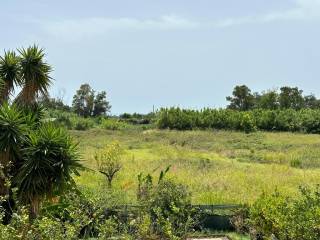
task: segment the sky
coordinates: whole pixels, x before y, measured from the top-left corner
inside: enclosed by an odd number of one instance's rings
[[[55,97],[62,97],[66,103],[70,104],[74,93],[82,83],[88,83],[97,91],[105,90],[112,107],[112,114],[140,112],[146,113],[161,107],[176,106],[188,108],[223,107],[227,104],[225,97],[231,94],[234,85],[247,84],[254,92],[285,86],[296,86],[304,90],[305,94],[313,93],[320,98],[320,0],[127,0],[32,0],[0,0],[0,55],[6,50],[18,48],[36,44],[45,49],[46,59],[54,68],[52,75],[54,83],[50,90],[50,94]]]

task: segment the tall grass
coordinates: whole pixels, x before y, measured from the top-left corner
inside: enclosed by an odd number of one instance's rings
[[[319,136],[294,133],[277,133],[257,132],[249,134],[227,131],[168,131],[132,129],[123,131],[114,131],[98,129],[93,129],[89,131],[72,131],[73,136],[80,140],[80,148],[83,154],[83,161],[90,169],[95,169],[95,163],[93,157],[97,149],[115,140],[119,141],[126,153],[122,160],[123,167],[114,183],[114,190],[125,192],[127,201],[131,203],[136,202],[137,175],[141,172],[159,174],[159,170],[172,165],[168,176],[176,181],[187,184],[192,191],[193,203],[204,204],[251,203],[263,192],[272,192],[276,188],[288,195],[295,195],[299,185],[313,185],[320,182],[320,143]],[[94,171],[90,171],[77,178],[77,182],[83,187],[87,186],[92,194],[106,192],[105,180],[100,174]],[[299,160],[297,166],[291,163]]]

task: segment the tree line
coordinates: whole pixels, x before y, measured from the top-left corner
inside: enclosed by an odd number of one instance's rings
[[[260,109],[255,109],[247,111],[241,111],[229,109],[209,109],[209,108],[197,110],[174,108],[164,108],[159,111],[157,116],[157,127],[161,129],[191,130],[196,129],[213,129],[236,130],[247,132],[251,132],[256,130],[271,131],[286,131],[312,133],[320,133],[320,109],[303,109],[299,110],[289,109],[278,109],[274,110]]]
[[[283,109],[293,109],[298,110],[306,108],[313,109],[320,109],[320,99],[317,99],[313,94],[307,95],[303,95],[303,91],[297,87],[292,87],[286,86],[282,87],[278,90],[272,90],[264,91],[260,93],[256,92],[252,93],[251,89],[245,85],[239,85],[234,88],[231,96],[226,97],[226,100],[229,101],[228,109],[240,110],[241,111],[246,111],[254,109],[266,109],[270,110]]]

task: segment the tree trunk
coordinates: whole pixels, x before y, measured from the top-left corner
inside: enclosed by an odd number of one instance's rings
[[[114,179],[107,177],[108,187],[109,188],[111,189],[112,187],[112,180]]]
[[[29,216],[29,220],[31,223],[37,218],[39,214],[40,204],[40,199],[37,197],[33,197],[30,202],[30,209]]]

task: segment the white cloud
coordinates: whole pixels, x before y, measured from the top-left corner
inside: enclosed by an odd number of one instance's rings
[[[104,34],[114,30],[129,30],[133,31],[146,30],[164,30],[187,29],[192,29],[197,27],[197,23],[184,18],[179,17],[171,15],[166,15],[168,16],[163,16],[158,19],[148,19],[142,20],[134,18],[91,18],[67,20],[47,23],[44,24],[45,31],[52,35],[59,36],[69,35],[70,33],[74,34],[74,37],[80,37],[88,35],[95,35]]]
[[[96,18],[74,19],[43,23],[44,28],[47,33],[52,36],[59,37],[68,36],[68,38],[77,38],[87,36],[91,36],[104,35],[111,31],[119,31],[123,30],[130,31],[146,31],[161,30],[165,31],[174,30],[191,30],[199,28],[223,28],[248,24],[258,24],[279,21],[306,20],[320,18],[320,0],[293,0],[295,5],[291,8],[283,11],[277,11],[255,16],[247,16],[235,18],[227,18],[215,21],[199,22],[180,17],[173,15],[168,15],[155,19],[122,18]]]

